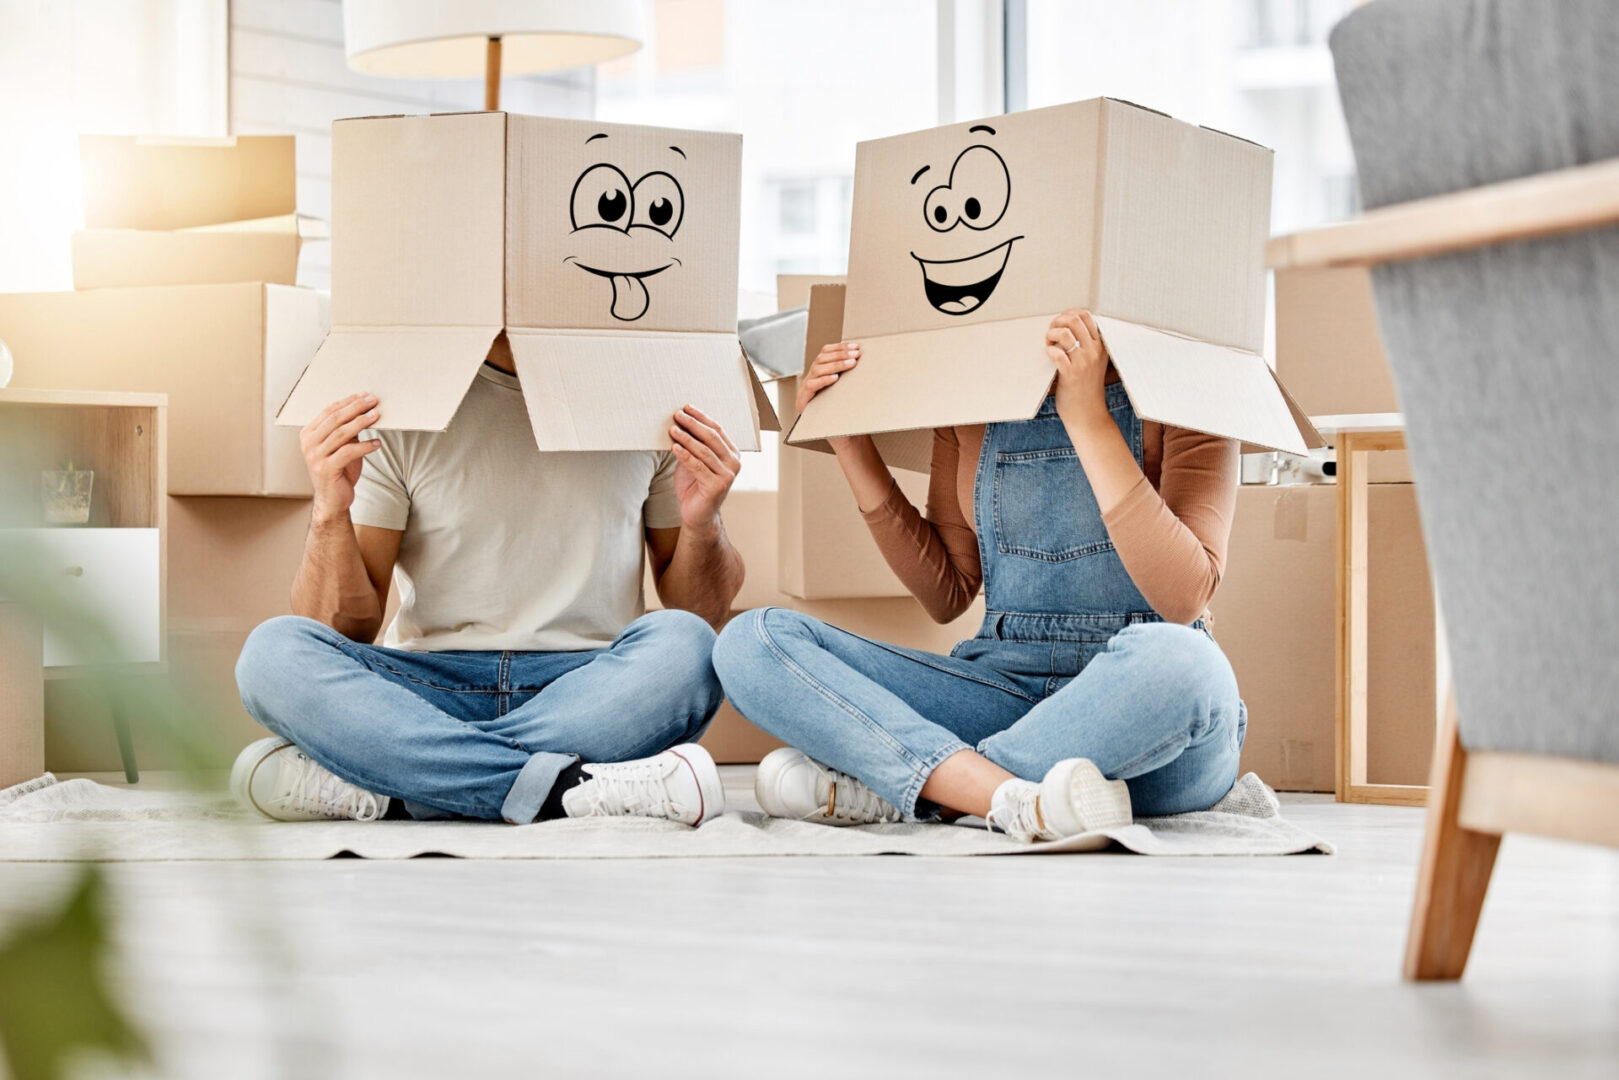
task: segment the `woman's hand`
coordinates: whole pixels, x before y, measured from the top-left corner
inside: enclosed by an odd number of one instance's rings
[[[838,380],[841,374],[851,369],[858,363],[860,348],[858,344],[850,342],[838,342],[824,345],[801,380],[795,404],[796,411],[801,414],[815,395]]]
[[[1105,385],[1109,354],[1090,312],[1078,309],[1069,309],[1053,318],[1046,335],[1047,353],[1057,371],[1056,408],[1059,416],[1070,426],[1108,418]]]

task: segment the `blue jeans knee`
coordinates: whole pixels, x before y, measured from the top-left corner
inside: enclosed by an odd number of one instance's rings
[[[663,609],[646,613],[634,622],[620,635],[619,643],[631,637],[646,640],[637,643],[651,648],[661,663],[685,674],[685,681],[675,680],[669,689],[683,699],[689,692],[698,699],[693,721],[687,734],[689,741],[699,738],[724,699],[720,681],[715,671],[713,659],[716,641],[715,630],[703,619],[694,613],[680,609]]]

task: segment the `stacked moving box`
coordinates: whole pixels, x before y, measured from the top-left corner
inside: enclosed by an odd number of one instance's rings
[[[237,700],[232,670],[242,642],[255,624],[285,611],[306,527],[310,489],[294,429],[275,427],[274,416],[328,329],[327,295],[294,286],[301,237],[295,202],[294,144],[292,136],[246,136],[216,140],[166,140],[86,136],[82,141],[85,226],[73,239],[75,292],[0,296],[0,335],[15,355],[14,387],[162,392],[168,394],[168,678],[194,702],[226,753],[258,733]],[[65,771],[116,769],[119,755],[106,724],[106,704],[87,686],[70,680],[48,684],[46,766]],[[141,764],[160,768],[168,764],[161,742],[141,736],[154,717],[131,716]]]

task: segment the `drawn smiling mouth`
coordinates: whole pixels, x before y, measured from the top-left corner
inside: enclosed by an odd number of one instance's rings
[[[609,279],[613,290],[611,313],[614,318],[623,321],[633,321],[639,319],[648,309],[650,297],[644,280],[680,263],[676,260],[662,266],[642,271],[611,271],[590,266],[570,257],[576,266],[590,274]]]
[[[1024,237],[1019,235],[993,248],[974,256],[953,260],[925,260],[911,251],[911,257],[919,263],[923,275],[926,298],[934,308],[946,314],[960,316],[974,311],[987,301],[999,282],[1008,260],[1012,243]]]

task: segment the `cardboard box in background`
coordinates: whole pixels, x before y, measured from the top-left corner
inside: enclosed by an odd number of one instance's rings
[[[1369,271],[1365,266],[1277,270],[1275,276],[1276,370],[1301,408],[1311,416],[1399,412],[1399,405],[1377,321]],[[1371,483],[1409,483],[1413,479],[1406,451],[1376,453],[1368,457],[1368,477]]]
[[[168,504],[169,583],[168,606],[170,625],[195,632],[222,631],[243,634],[267,619],[290,612],[291,587],[300,562],[309,524],[310,500],[221,497],[170,497]]]
[[[43,637],[40,623],[16,603],[0,600],[0,789],[38,777],[45,771],[43,661]]]
[[[813,400],[788,437],[794,443],[836,436],[1032,418],[1053,381],[1043,339],[1052,316],[1075,305],[1091,310],[1137,413],[1148,419],[1231,437],[1258,447],[1301,453],[1323,441],[1293,405],[1263,357],[1272,151],[1123,101],[1095,99],[860,143],[857,149],[844,338],[862,344],[861,364]]]
[[[1249,716],[1241,766],[1278,790],[1333,791],[1336,777],[1336,524],[1338,491],[1335,485],[1240,486],[1225,574],[1211,605],[1213,634],[1233,664]],[[1427,784],[1444,675],[1434,599],[1412,484],[1372,484],[1369,489],[1368,780],[1373,783]]]
[[[909,592],[885,562],[863,519],[840,465],[830,454],[830,446],[823,443],[813,447],[782,445],[778,453],[777,587],[783,594],[802,599],[909,597]],[[805,368],[824,344],[840,340],[843,298],[842,278],[778,277],[778,304],[783,310],[808,304],[810,309],[804,349]],[[795,421],[799,378],[789,377],[776,381],[777,414],[785,427]],[[894,479],[917,506],[925,506],[928,486],[927,473],[895,467]],[[899,458],[913,465],[931,456],[932,432],[903,434]],[[897,456],[885,452],[885,459],[893,467]]]
[[[168,489],[171,494],[309,496],[311,489],[295,430],[276,426],[273,416],[327,330],[328,300],[323,292],[277,285],[234,284],[96,290],[34,294],[0,294],[0,340],[7,341],[16,362],[12,386],[31,388],[162,392],[168,394]]]
[[[493,113],[340,120],[333,125],[333,328],[281,411],[278,422],[300,427],[332,401],[362,390],[379,395],[382,429],[444,430],[482,362],[494,347],[509,353],[521,378],[536,440],[542,450],[667,450],[671,417],[690,402],[718,421],[741,449],[758,449],[760,428],[774,429],[774,415],[736,339],[741,136]]]
[[[1393,379],[1379,333],[1369,271],[1367,267],[1279,268],[1275,274],[1276,367],[1296,401],[1310,416],[1399,412]]]
[[[296,213],[294,136],[236,136],[213,139],[80,135],[80,149],[85,228],[74,233],[71,247],[75,288],[253,282],[295,284],[301,237]]]

